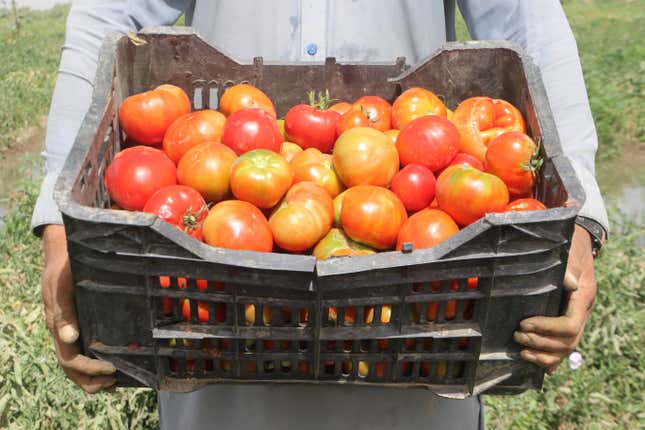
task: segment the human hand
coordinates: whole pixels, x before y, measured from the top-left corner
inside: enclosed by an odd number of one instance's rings
[[[76,342],[79,335],[74,299],[73,285],[64,227],[60,225],[49,225],[45,228],[43,237],[45,256],[45,266],[42,278],[42,293],[44,301],[47,327],[52,335],[59,363],[68,377],[88,393],[92,394],[111,387],[115,384],[116,380],[113,374],[116,370],[112,364],[82,355]]]
[[[528,348],[521,351],[521,358],[546,368],[548,374],[552,374],[569,354],[575,350],[581,338],[586,321],[594,305],[596,293],[596,284],[592,251],[592,243],[588,232],[576,224],[572,240],[564,281],[565,293],[568,299],[564,315],[559,317],[532,317],[521,321],[519,331],[514,332],[514,340]]]

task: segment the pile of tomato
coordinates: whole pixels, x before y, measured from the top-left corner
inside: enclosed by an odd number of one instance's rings
[[[208,245],[230,249],[269,252],[311,253],[318,258],[359,255],[400,248],[409,241],[415,249],[434,246],[490,212],[546,209],[532,195],[540,163],[538,145],[527,135],[525,121],[518,109],[504,100],[480,96],[466,99],[452,112],[431,90],[410,87],[391,104],[378,96],[364,96],[351,103],[332,101],[328,94],[310,94],[310,103],[293,106],[282,120],[277,118],[273,103],[259,88],[240,83],[224,92],[217,110],[191,111],[191,101],[182,89],[168,84],[124,99],[118,116],[129,147],[116,154],[106,173],[106,185],[115,209],[151,212]]]

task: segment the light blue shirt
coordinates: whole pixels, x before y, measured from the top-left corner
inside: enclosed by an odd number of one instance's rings
[[[248,62],[255,56],[262,56],[268,62],[324,61],[325,57],[336,57],[339,62],[370,61],[392,62],[403,55],[411,65],[435,52],[454,32],[454,24],[450,21],[455,1],[423,0],[193,0],[99,1],[75,1],[68,18],[66,38],[48,120],[45,151],[46,173],[33,216],[32,226],[37,234],[45,224],[61,224],[61,217],[52,198],[53,186],[90,103],[99,49],[105,35],[115,32],[124,33],[150,26],[171,25],[185,11],[188,20],[205,39],[238,60]],[[478,398],[459,401],[442,399],[423,391],[348,387],[215,385],[188,395],[161,393],[160,401],[163,428],[256,428],[341,429],[420,428],[465,429],[478,427],[480,409]],[[586,201],[581,213],[608,228],[607,214],[594,176],[594,159],[597,146],[597,137],[584,84],[576,43],[561,6],[557,0],[503,0],[473,1],[459,0],[459,6],[473,39],[495,39],[516,42],[531,56],[540,68],[562,145],[585,189]]]

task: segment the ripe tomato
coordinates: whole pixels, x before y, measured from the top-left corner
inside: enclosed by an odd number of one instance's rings
[[[105,178],[107,190],[112,200],[123,209],[139,211],[143,209],[148,199],[157,191],[166,186],[177,184],[177,170],[173,162],[161,150],[145,146],[136,146],[123,150],[116,154],[112,162],[107,169]]]
[[[287,193],[283,201],[270,217],[269,222],[276,244],[286,251],[297,252],[302,252],[312,247],[327,234],[331,227],[333,219],[333,202],[327,191],[312,182],[301,182],[294,185]]]
[[[270,208],[276,205],[292,185],[294,176],[291,166],[280,154],[264,149],[257,149],[241,155],[232,165],[230,177],[230,184],[232,192],[237,199],[249,202],[260,208]]]
[[[255,108],[262,109],[276,119],[276,113],[274,105],[266,94],[254,86],[247,84],[237,84],[227,89],[222,96],[220,100],[219,107],[222,113],[228,117],[232,114],[240,110],[250,108]]]
[[[515,131],[526,132],[525,122],[520,112],[508,102],[500,99],[492,99],[488,97],[472,97],[461,102],[455,111],[452,120],[459,131],[460,137],[459,150],[477,157],[480,161],[484,161],[487,148],[492,139],[507,131]]]
[[[191,111],[190,102],[186,94],[178,87],[170,85],[163,85],[152,90],[130,96],[123,101],[119,110],[119,120],[121,128],[125,131],[127,136],[144,145],[156,145],[161,143],[168,127],[178,118]]]
[[[396,129],[391,129],[386,131],[385,130],[384,134],[389,137],[393,144],[396,144],[398,137],[399,133],[400,135],[400,130]]]
[[[198,321],[201,322],[208,322],[209,317],[208,306],[208,302],[202,301],[197,301]],[[190,300],[185,298],[182,302],[182,316],[185,321],[190,321],[190,314],[191,316],[190,307]]]
[[[348,130],[339,137],[334,147],[333,156],[333,164],[336,172],[344,184],[348,187],[359,185],[374,185],[387,187],[398,170],[399,166],[399,158],[396,148],[384,133],[374,129],[365,127],[359,127]]]
[[[180,184],[189,186],[197,190],[204,198],[208,202],[217,202],[226,198],[229,193],[229,186],[230,168],[237,157],[235,153],[228,147],[216,142],[205,142],[194,147],[187,151],[179,162],[177,170],[177,179]]]
[[[304,149],[311,148],[315,148],[325,153],[330,152],[334,144],[336,137],[336,129],[337,123],[340,117],[339,113],[333,110],[325,109],[327,101],[324,96],[320,96],[320,102],[316,103],[310,92],[310,105],[301,104],[293,107],[288,111],[285,117],[285,130],[289,140],[297,144]]]
[[[280,152],[283,140],[283,138],[275,118],[263,110],[254,108],[238,110],[229,116],[224,126],[222,137],[222,143],[231,148],[239,155],[255,149],[268,149],[275,152]]]
[[[431,91],[417,87],[413,87],[403,92],[395,101],[392,107],[392,126],[397,129],[402,129],[415,119],[425,115],[436,115],[446,119],[446,108],[443,102]]]
[[[504,133],[495,138],[490,144],[486,153],[486,171],[495,175],[504,181],[508,188],[510,194],[515,195],[524,195],[531,192],[535,183],[536,173],[541,164],[541,160],[537,159],[537,146],[530,137],[523,133],[514,131]]]
[[[454,165],[444,170],[437,180],[436,195],[439,207],[450,215],[458,224],[463,226],[468,225],[476,221],[487,213],[503,211],[504,207],[508,204],[509,196],[507,187],[502,180],[495,176],[464,165]]]
[[[380,250],[392,248],[395,244],[400,228],[407,219],[407,214],[402,202],[394,193],[385,188],[369,185],[362,185],[348,189],[343,199],[341,213],[341,223],[348,236],[356,241]]]
[[[459,231],[459,228],[453,219],[445,212],[440,210],[427,208],[412,215],[403,225],[398,235],[396,249],[401,250],[404,243],[409,242],[413,244],[414,249],[429,248],[434,246],[442,242]]]
[[[291,162],[295,156],[304,150],[296,144],[292,142],[284,141],[281,147],[280,154],[289,162]]]
[[[365,113],[359,110],[350,110],[343,114],[339,119],[336,126],[336,132],[337,136],[339,136],[346,131],[352,128],[359,127],[370,127],[371,124],[369,119]]]
[[[332,166],[332,156],[329,154],[323,154],[318,149],[312,148],[308,148],[295,156],[291,162],[291,165],[294,171],[294,183],[307,181],[315,183],[323,188],[334,198],[344,190],[344,186]]]
[[[484,164],[480,160],[473,156],[469,154],[463,153],[458,153],[449,164],[446,168],[452,165],[468,165],[479,170],[484,171]],[[445,168],[436,172],[435,176],[438,177],[443,171]]]
[[[504,210],[505,212],[512,211],[522,211],[543,210],[547,208],[543,203],[535,199],[531,198],[523,198],[512,201],[508,204]]]
[[[352,110],[356,110],[365,114],[369,121],[369,126],[383,132],[387,130],[391,129],[392,106],[387,101],[380,97],[376,96],[362,96],[352,104]]]
[[[183,155],[191,148],[201,143],[208,141],[220,142],[226,117],[219,112],[212,110],[203,110],[186,114],[173,122],[167,130],[163,139],[163,150],[176,165]]]
[[[375,251],[366,246],[354,241],[345,234],[343,230],[336,228],[332,228],[316,245],[312,253],[317,259],[326,259],[335,256],[353,256],[371,254]]]
[[[351,105],[350,103],[342,102],[338,102],[340,103],[336,103],[329,107],[329,110],[332,110],[337,112],[341,115],[342,115],[347,112],[351,109]]]
[[[154,213],[162,219],[171,224],[177,226],[182,230],[198,240],[202,240],[202,224],[208,213],[208,209],[206,203],[200,194],[194,189],[190,187],[182,185],[172,185],[160,189],[151,196],[146,203],[143,209],[144,212]]]
[[[271,252],[273,248],[273,239],[267,220],[260,210],[248,202],[232,200],[228,200],[219,203],[212,207],[203,225],[203,234],[205,242],[212,246],[238,250],[248,250],[264,252]]]
[[[407,210],[411,212],[416,212],[429,206],[434,198],[435,192],[436,180],[434,174],[427,168],[419,164],[409,164],[397,173],[392,180],[390,189],[399,197]]]
[[[413,163],[421,164],[433,171],[437,171],[447,166],[458,153],[459,134],[456,128],[449,120],[433,115],[427,115],[418,118],[409,123],[400,133],[396,141],[396,145],[402,165]]]

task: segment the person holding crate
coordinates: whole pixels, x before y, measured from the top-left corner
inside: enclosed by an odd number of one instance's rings
[[[250,0],[150,0],[137,2],[125,1],[75,1],[68,16],[66,38],[49,115],[45,149],[46,173],[33,215],[32,228],[44,241],[45,265],[42,284],[47,323],[53,337],[59,361],[66,375],[90,394],[113,387],[115,368],[109,363],[81,355],[76,344],[79,335],[64,227],[52,195],[54,184],[90,103],[99,50],[104,37],[112,32],[126,33],[150,26],[171,25],[182,15],[205,39],[241,61],[251,62],[256,55],[273,62],[321,62],[332,56],[340,62],[390,61],[403,56],[412,65],[455,38],[455,1],[385,0],[326,1],[288,0],[265,2]],[[593,260],[608,232],[608,219],[593,173],[597,140],[574,38],[559,1],[523,2],[519,0],[458,1],[472,38],[506,40],[519,44],[539,65],[565,154],[572,163],[587,195],[573,237],[564,284],[570,295],[564,315],[556,318],[536,317],[523,320],[514,339],[525,347],[521,357],[542,366],[551,374],[578,344],[596,295]],[[159,393],[161,428],[209,426],[250,429],[271,427],[292,428],[412,428],[433,424],[442,429],[484,428],[480,397],[452,401],[424,391],[338,386],[242,385],[214,385],[189,394]]]

